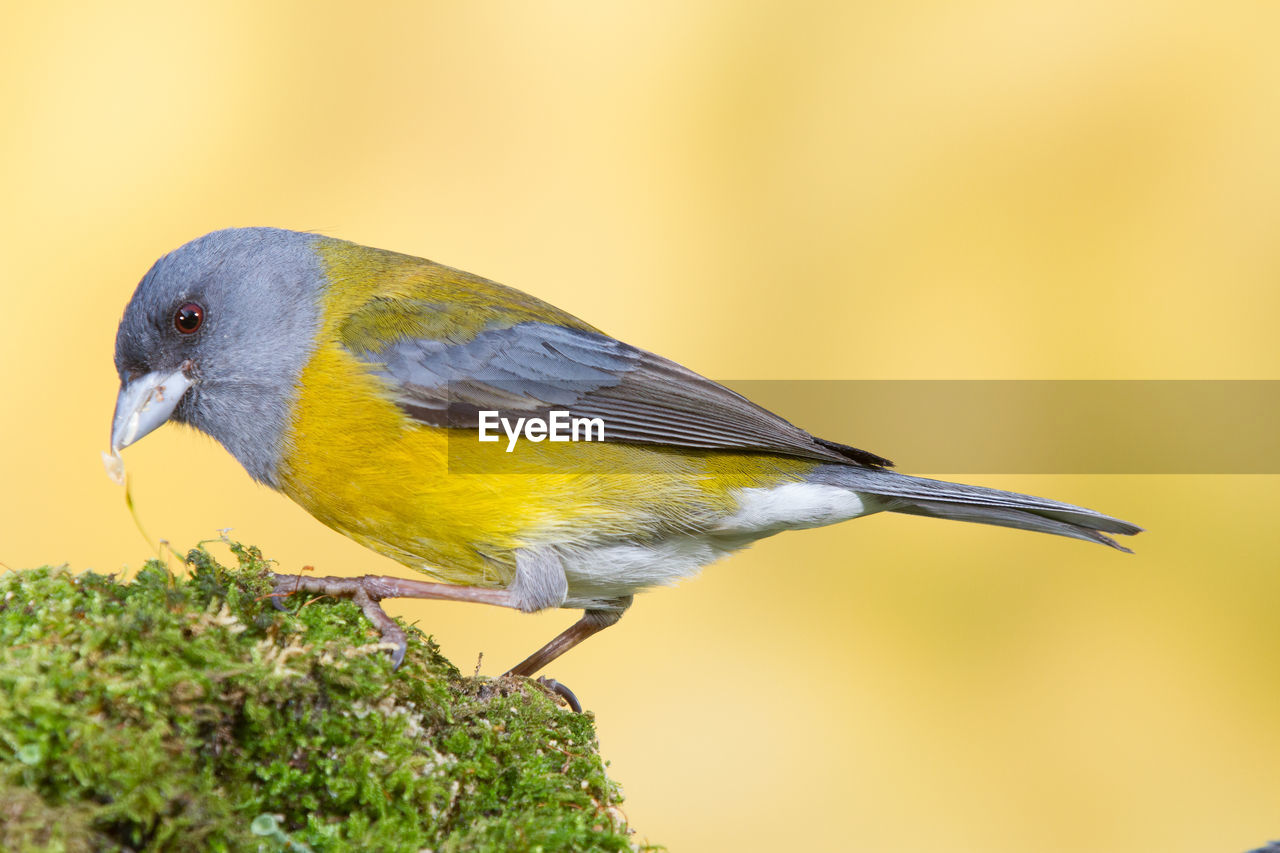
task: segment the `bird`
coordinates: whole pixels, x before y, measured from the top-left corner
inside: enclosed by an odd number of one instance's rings
[[[530,612],[554,608],[581,609],[582,617],[506,673],[531,677],[580,642],[617,622],[641,590],[675,584],[717,559],[784,530],[816,527],[883,512],[983,523],[1086,540],[1128,551],[1111,537],[1139,533],[1139,526],[1092,510],[1040,497],[900,474],[885,457],[813,435],[733,391],[673,361],[617,340],[574,316],[529,294],[429,260],[308,232],[256,227],[219,229],[160,257],[141,280],[122,314],[113,355],[120,384],[112,425],[113,455],[171,420],[215,438],[258,482],[286,495],[327,526],[425,576],[428,580],[373,575],[351,578],[274,574],[277,595],[303,591],[352,597],[390,644],[398,667],[407,636],[379,605],[385,598],[410,597],[484,603]]]

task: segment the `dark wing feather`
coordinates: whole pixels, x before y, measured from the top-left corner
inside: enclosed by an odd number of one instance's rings
[[[773,453],[822,461],[884,466],[893,464],[869,452],[819,439],[736,393],[669,360],[592,331],[539,322],[527,322],[481,332],[463,344],[403,337],[383,349],[360,355],[380,365],[380,371],[396,385],[398,405],[418,421],[435,426],[462,429],[477,429],[480,410],[498,410],[504,418],[544,416],[551,410],[568,410],[573,417],[600,418],[605,422],[605,441],[711,449]]]

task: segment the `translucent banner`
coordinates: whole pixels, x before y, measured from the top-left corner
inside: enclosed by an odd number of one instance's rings
[[[901,471],[922,474],[1280,474],[1280,380],[720,380],[723,385],[817,437],[890,458]],[[578,472],[597,458],[610,474],[635,465],[651,473],[663,463],[629,454],[595,453],[601,442],[682,446],[710,448],[742,441],[774,442],[783,449],[809,440],[777,429],[750,406],[710,386],[670,388],[630,386],[624,373],[587,381],[476,379],[401,403],[417,420],[447,429],[449,468],[456,473],[546,471],[567,463]]]

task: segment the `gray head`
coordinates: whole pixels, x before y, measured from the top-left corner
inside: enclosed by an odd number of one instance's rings
[[[298,377],[313,349],[320,321],[323,273],[312,246],[319,236],[266,227],[219,230],[189,243],[160,259],[140,282],[123,315],[116,338],[115,363],[121,382],[112,431],[113,452],[127,446],[168,420],[189,424],[219,440],[260,482],[278,486],[274,472],[282,453],[281,439],[295,394]]]

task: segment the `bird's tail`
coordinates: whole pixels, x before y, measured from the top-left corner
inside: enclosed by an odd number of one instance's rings
[[[909,476],[883,469],[844,465],[822,465],[808,479],[812,482],[834,485],[881,498],[885,511],[988,524],[1047,533],[1101,543],[1126,552],[1130,551],[1105,534],[1134,535],[1143,529],[1128,522],[1085,508],[1043,498],[989,488]]]

